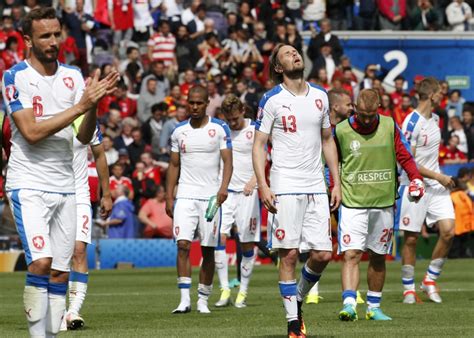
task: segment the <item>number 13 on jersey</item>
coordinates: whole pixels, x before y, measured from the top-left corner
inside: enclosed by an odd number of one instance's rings
[[[294,133],[297,131],[296,118],[294,115],[291,115],[287,116],[282,116],[282,123],[284,132],[287,133],[287,132]]]

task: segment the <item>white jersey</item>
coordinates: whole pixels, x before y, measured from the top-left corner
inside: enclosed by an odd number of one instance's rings
[[[272,164],[270,176],[270,183],[272,191],[276,194],[303,194],[326,193],[321,156],[322,145],[321,140],[322,128],[330,128],[328,95],[325,90],[308,82],[308,93],[303,96],[296,96],[280,85],[265,93],[260,102],[256,130],[272,135]]]
[[[249,119],[245,119],[245,127],[241,130],[230,130],[231,139],[232,141],[233,163],[233,172],[229,187],[229,191],[242,192],[245,186],[254,174],[252,162],[252,150],[255,131],[255,123]]]
[[[415,147],[415,159],[417,166],[422,166],[435,172],[440,173],[439,160],[439,150],[441,138],[441,134],[439,126],[439,116],[435,114],[428,120],[416,111],[414,111],[406,117],[402,126],[402,131],[411,147]],[[401,178],[401,185],[409,185],[409,180],[405,171],[403,171]],[[440,185],[438,181],[425,178],[424,181],[426,185],[433,186]]]
[[[73,154],[72,144],[73,140],[73,128],[69,126],[33,145],[29,144],[16,127],[14,119],[11,117],[12,141],[11,153],[8,165],[8,176],[6,184],[6,190],[31,189],[57,193],[75,193],[75,188],[72,164]],[[60,64],[54,76],[42,76],[25,60],[4,73],[2,91],[8,114],[11,115],[20,110],[32,108],[36,121],[46,120],[70,108],[79,102],[84,90],[84,81],[81,73],[78,68],[66,65]]]
[[[102,140],[102,135],[98,126],[89,145],[83,145],[75,136],[73,142],[73,149],[74,153],[73,162],[74,177],[75,181],[76,200],[76,204],[90,204],[90,193],[88,180],[89,174],[89,170],[96,170],[88,167],[88,146],[95,146],[101,144]]]
[[[224,122],[218,119],[208,117],[209,121],[203,128],[193,128],[188,120],[182,122],[177,125],[171,136],[171,151],[180,154],[180,174],[177,194],[177,198],[200,199],[207,199],[216,194],[220,186],[219,174],[220,170],[220,150],[227,149],[232,149],[232,145],[229,128]]]

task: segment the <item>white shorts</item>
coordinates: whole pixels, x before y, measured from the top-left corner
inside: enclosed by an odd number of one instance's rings
[[[394,213],[393,207],[378,209],[373,208],[369,209],[364,209],[348,208],[341,205],[339,212],[338,243],[338,254],[350,250],[360,250],[365,251],[369,249],[375,253],[383,255],[389,253],[391,249],[391,241],[393,233]]]
[[[260,210],[258,194],[255,190],[250,196],[246,196],[241,192],[229,192],[228,197],[222,206],[222,221],[221,234],[229,235],[234,222],[237,226],[240,242],[245,243],[256,242],[260,242]]]
[[[176,241],[182,240],[193,241],[197,230],[201,242],[201,246],[212,247],[217,247],[220,235],[219,231],[221,216],[221,208],[216,214],[214,218],[211,222],[207,222],[205,218],[206,208],[207,210],[208,200],[184,199],[177,199],[174,209],[173,227],[173,231]]]
[[[328,251],[332,252],[332,243],[329,205],[328,196],[325,194],[294,194],[289,195],[281,195],[277,196],[277,214],[268,213],[268,237],[270,240],[269,247],[276,249],[280,248],[287,249],[293,249],[297,248],[302,252],[307,252],[311,250]]]
[[[26,261],[28,265],[41,258],[47,258],[52,257],[52,269],[66,272],[70,270],[70,264],[75,244],[76,228],[76,203],[74,194],[68,194],[52,193],[34,190],[21,189],[8,192],[8,196],[18,232],[20,236],[25,253]]]
[[[426,218],[426,225],[431,226],[439,220],[448,219],[455,219],[453,204],[448,190],[441,186],[426,186],[425,194],[418,203],[410,202],[407,195],[408,191],[407,187],[402,185],[399,189],[400,198],[397,202],[397,213],[395,227],[398,231],[399,230],[421,233],[422,226]]]
[[[92,219],[92,208],[90,204],[76,204],[77,208],[77,218],[76,237],[76,241],[80,241],[89,244],[91,243],[91,239],[92,227],[93,224]]]

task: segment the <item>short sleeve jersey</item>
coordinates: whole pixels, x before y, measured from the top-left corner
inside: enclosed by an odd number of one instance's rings
[[[25,189],[23,188],[59,193],[75,193],[75,187],[72,163],[73,155],[73,130],[71,126],[67,127],[35,144],[29,144],[19,131],[12,117],[11,125],[12,133],[12,143],[11,154],[8,165],[8,176],[6,186],[6,190]],[[44,76],[38,73],[27,61],[23,61],[5,72],[3,78],[2,91],[8,114],[13,116],[18,111],[29,108],[33,110],[36,121],[46,120],[70,108],[79,102],[85,87],[82,75],[78,68],[58,63],[58,68],[55,74],[51,76]]]
[[[241,130],[230,130],[231,139],[232,141],[233,163],[233,172],[229,187],[229,191],[242,192],[244,187],[254,174],[252,162],[252,152],[255,130],[255,123],[249,119],[245,119],[245,127]]]
[[[428,120],[416,111],[414,111],[406,117],[402,126],[402,131],[411,147],[415,147],[415,160],[418,166],[422,166],[435,172],[440,173],[439,160],[439,150],[441,139],[441,134],[439,126],[439,116],[435,114]],[[430,186],[441,185],[436,180],[424,178],[425,184]],[[404,186],[409,184],[409,180],[406,173],[403,171],[401,178],[401,182]]]
[[[218,119],[209,117],[208,123],[204,126],[200,128],[193,128],[188,120],[184,121],[177,125],[171,136],[171,151],[180,154],[180,175],[177,194],[177,198],[202,199],[207,199],[216,194],[219,188],[220,184],[219,174],[220,170],[220,150],[227,149],[232,149],[232,144],[230,135],[230,131],[226,123]]]
[[[102,135],[98,126],[89,145],[84,145],[74,136],[73,143],[73,152],[74,150],[73,165],[75,182],[76,200],[76,204],[90,204],[89,175],[89,170],[97,170],[94,168],[89,168],[88,163],[88,146],[95,146],[101,144],[102,140]],[[96,174],[92,175],[96,177]]]
[[[323,128],[330,128],[328,95],[325,90],[312,84],[307,83],[308,91],[305,96],[296,96],[284,88],[281,84],[264,94],[260,102],[256,124],[256,130],[272,136],[272,165],[270,175],[270,183],[272,191],[276,194],[327,193],[323,175],[322,155],[322,142],[321,133]]]

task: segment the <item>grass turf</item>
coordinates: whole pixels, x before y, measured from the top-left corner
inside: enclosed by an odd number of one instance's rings
[[[82,312],[87,326],[82,330],[63,333],[59,336],[108,337],[281,337],[286,336],[286,323],[277,284],[277,269],[273,266],[257,266],[254,270],[247,300],[248,307],[244,309],[210,307],[212,312],[209,316],[195,312],[197,296],[197,268],[193,272],[192,302],[193,312],[183,315],[172,315],[171,312],[179,303],[179,292],[176,286],[175,270],[169,268],[134,270],[107,270],[91,272],[88,294]],[[302,308],[309,336],[336,336],[383,337],[396,336],[465,337],[474,335],[474,277],[473,260],[450,260],[445,266],[445,271],[440,279],[441,294],[443,298],[443,304],[430,303],[424,295],[420,294],[424,304],[406,305],[401,302],[402,288],[400,278],[400,262],[387,262],[387,274],[382,303],[383,311],[394,319],[390,322],[365,321],[365,305],[358,305],[359,322],[340,322],[338,318],[341,302],[339,263],[331,263],[323,275],[320,286],[320,295],[325,298],[317,305],[306,305]],[[22,293],[24,282],[24,273],[0,273],[0,324],[2,337],[28,337],[22,305]],[[365,275],[367,263],[361,263],[361,290],[364,297],[367,289]],[[425,271],[428,261],[418,262],[416,277],[417,286]],[[216,286],[209,304],[213,304],[218,300],[220,292]],[[238,290],[233,289],[232,296],[234,300]],[[231,277],[235,272],[235,267],[230,267]],[[217,287],[217,276],[214,281]]]

